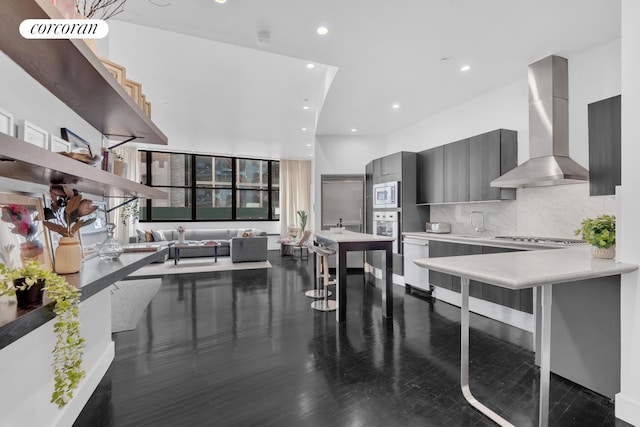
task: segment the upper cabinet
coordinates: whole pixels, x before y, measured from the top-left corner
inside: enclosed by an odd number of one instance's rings
[[[517,133],[510,130],[500,129],[470,138],[469,148],[470,152],[469,175],[469,184],[470,188],[469,201],[479,201],[496,200],[515,199],[515,189],[507,189],[491,187],[490,182],[515,167],[517,163]]]
[[[24,39],[19,32],[19,24],[26,19],[42,19],[55,18],[62,19],[61,15],[50,0],[3,0],[0,4],[0,49],[48,90],[104,135],[109,135],[110,139],[128,139],[135,136],[137,141],[149,144],[168,144],[167,138],[109,73],[100,61],[83,40],[64,40]]]
[[[621,185],[621,95],[593,103],[588,105],[589,156],[589,168],[590,196],[607,195],[615,195],[615,186]]]
[[[444,203],[444,146],[440,146],[435,148],[418,153],[418,169],[417,180],[418,191],[417,200],[418,204]]]
[[[469,139],[465,139],[444,146],[444,203],[461,202],[469,201]]]
[[[475,201],[486,201],[515,199],[515,189],[503,189],[490,187],[490,182],[515,167],[517,163],[517,132],[509,130],[499,129],[497,130],[431,149],[420,152],[418,164],[418,191],[417,200],[419,204],[455,203]]]

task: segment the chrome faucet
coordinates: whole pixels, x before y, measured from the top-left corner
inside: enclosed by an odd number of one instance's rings
[[[484,227],[484,216],[483,212],[479,211],[472,211],[470,215],[470,223],[472,227],[474,227],[475,232],[480,234],[483,235],[486,230]],[[479,217],[479,222],[478,220]]]

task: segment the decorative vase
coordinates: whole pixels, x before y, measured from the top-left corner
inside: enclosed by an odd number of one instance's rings
[[[43,247],[41,241],[28,241],[20,244],[20,257],[23,262],[33,259],[37,258],[43,251]]]
[[[592,257],[596,258],[607,259],[611,259],[615,258],[615,245],[614,245],[610,247],[605,249],[606,248],[601,248],[593,246],[592,247],[591,249]]]
[[[43,298],[43,289],[46,283],[42,280],[38,280],[37,282],[32,285],[29,289],[23,290],[16,290],[17,306],[20,307],[24,307],[32,305],[41,305]],[[14,286],[22,286],[26,280],[24,278],[14,279]]]
[[[80,270],[82,263],[82,250],[79,242],[76,237],[62,237],[60,240],[55,252],[55,272],[59,274],[69,274],[78,272]]]
[[[99,246],[98,250],[98,254],[101,260],[114,260],[118,258],[122,254],[124,250],[121,244],[116,240],[114,236],[115,224],[111,223],[106,223],[107,233],[107,239]]]

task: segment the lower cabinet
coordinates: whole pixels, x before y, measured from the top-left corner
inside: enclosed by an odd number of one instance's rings
[[[469,295],[473,297],[521,311],[531,314],[533,313],[533,290],[529,289],[514,291],[489,284],[472,280],[470,283]],[[477,245],[461,244],[431,240],[429,244],[429,258],[448,256],[455,256],[485,254],[509,252],[513,252],[518,250]],[[461,291],[460,277],[429,270],[429,282],[433,285],[457,292]]]

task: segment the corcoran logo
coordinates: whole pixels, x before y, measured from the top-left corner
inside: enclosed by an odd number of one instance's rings
[[[26,19],[20,25],[19,30],[22,37],[29,39],[100,39],[105,37],[109,33],[109,28],[106,21],[98,19]]]

